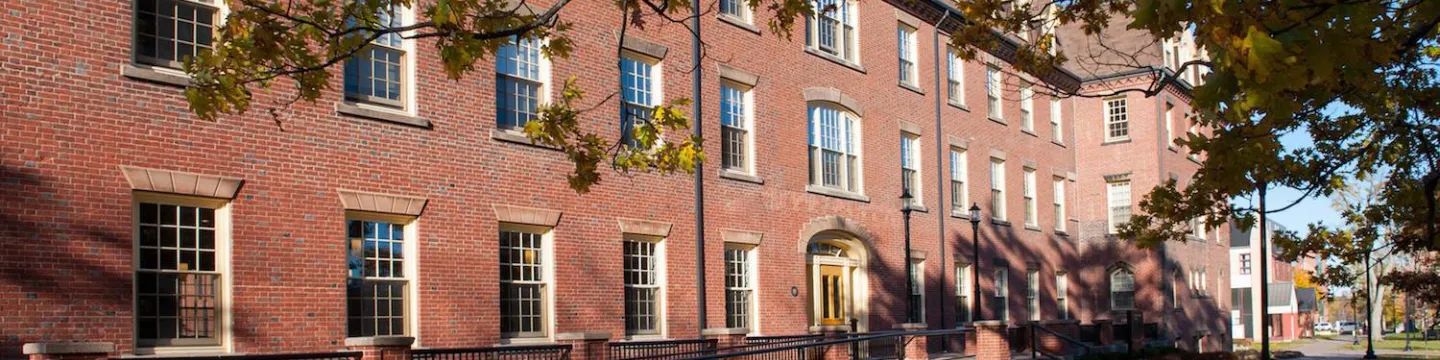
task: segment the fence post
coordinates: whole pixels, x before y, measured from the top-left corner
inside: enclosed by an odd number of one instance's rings
[[[115,348],[114,343],[104,342],[76,342],[72,343],[27,343],[22,346],[23,353],[28,356],[30,360],[106,360]]]
[[[362,360],[410,360],[410,351],[415,339],[414,337],[402,336],[375,336],[373,337],[355,337],[345,339],[345,346],[352,351],[358,351],[362,353]]]
[[[902,333],[897,340],[904,346],[897,346],[897,351],[902,351],[902,359],[909,359],[919,360],[928,358],[928,340],[926,335],[915,335]],[[900,330],[907,332],[923,331],[927,329],[927,325],[923,323],[906,323],[900,325]]]
[[[557,333],[555,337],[557,342],[571,345],[570,360],[604,360],[607,356],[607,343],[611,336],[609,332],[567,332],[565,333]]]
[[[976,355],[975,360],[1011,360],[1010,346],[1008,336],[1008,326],[1002,321],[996,320],[975,322],[976,342]]]

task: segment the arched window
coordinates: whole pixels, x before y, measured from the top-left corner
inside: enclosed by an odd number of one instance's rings
[[[809,132],[811,184],[852,193],[861,193],[860,178],[860,138],[859,119],[853,114],[828,105],[811,105],[809,113]]]
[[[1134,274],[1128,269],[1122,267],[1118,267],[1110,271],[1109,275],[1110,285],[1111,310],[1133,310],[1135,307],[1135,291]]]
[[[848,255],[843,247],[827,242],[812,242],[809,247],[809,253],[813,255],[817,255],[841,257],[847,257]]]

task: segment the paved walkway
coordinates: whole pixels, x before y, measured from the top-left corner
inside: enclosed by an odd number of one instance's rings
[[[1363,349],[1355,350],[1351,350],[1344,347],[1346,345],[1352,344],[1352,340],[1330,340],[1318,338],[1311,342],[1294,349],[1306,355],[1300,359],[1323,360],[1354,359],[1361,359],[1365,353]],[[1377,355],[1403,355],[1408,357],[1413,356],[1427,356],[1440,358],[1440,354],[1432,352],[1414,352],[1406,353],[1401,351],[1377,349],[1376,351]],[[1360,339],[1364,345],[1364,339]]]

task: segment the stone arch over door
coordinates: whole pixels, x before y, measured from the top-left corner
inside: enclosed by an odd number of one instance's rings
[[[837,216],[827,216],[811,220],[803,226],[797,240],[797,251],[806,260],[807,297],[810,331],[814,333],[848,331],[850,319],[856,320],[857,331],[864,332],[869,330],[870,285],[868,263],[874,252],[872,237],[869,231],[852,220]],[[833,281],[837,272],[843,274],[843,283],[837,285],[845,289],[841,295],[846,321],[838,325],[832,317],[824,315],[833,303],[827,302],[824,294],[835,288]],[[832,251],[817,251],[821,248]]]

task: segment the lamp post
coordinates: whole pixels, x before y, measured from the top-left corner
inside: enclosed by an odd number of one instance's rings
[[[980,221],[981,210],[976,203],[972,203],[972,206],[969,208],[970,222],[972,226],[972,240],[973,244],[972,257],[972,301],[974,308],[971,312],[971,318],[972,322],[982,320],[982,302],[980,297],[981,293],[979,286],[979,247],[980,241],[978,235],[978,225]]]
[[[1374,295],[1371,283],[1371,260],[1370,255],[1371,249],[1367,248],[1365,254],[1365,268],[1366,300],[1367,310],[1365,327],[1367,338],[1367,350],[1364,359],[1376,359],[1377,357],[1374,351],[1372,327],[1371,319],[1373,312],[1373,299]]]
[[[916,305],[913,300],[915,289],[913,269],[910,258],[911,254],[911,246],[910,219],[912,210],[911,203],[913,199],[909,191],[908,186],[903,188],[900,198],[903,204],[901,211],[903,215],[904,225],[904,245],[905,253],[903,257],[906,271],[906,279],[907,291],[905,295],[907,314],[907,323],[916,323]]]

